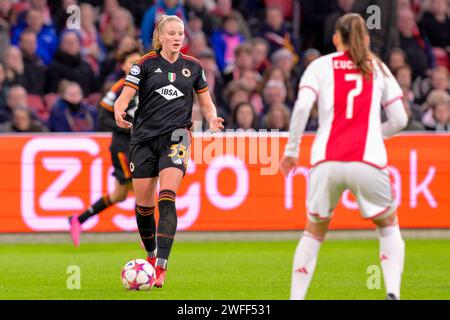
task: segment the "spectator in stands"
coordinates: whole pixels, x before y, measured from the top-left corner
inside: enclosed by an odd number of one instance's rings
[[[234,55],[235,59],[234,63],[227,66],[223,73],[224,79],[226,84],[233,80],[240,79],[243,73],[248,70],[253,70],[253,61],[252,48],[249,42],[244,42],[237,47],[234,51]]]
[[[336,28],[336,23],[339,18],[343,15],[352,12],[352,7],[355,0],[337,0],[337,8],[334,12],[327,16],[324,22],[323,29],[324,29],[323,34],[323,40],[322,53],[327,54],[335,51],[335,47],[333,44],[332,38]]]
[[[38,12],[41,17],[43,18],[43,22],[45,26],[53,27],[53,23],[51,13],[48,4],[47,0],[27,0],[28,6],[24,11],[19,13],[18,18],[18,24],[23,24],[27,22],[23,22],[28,18],[27,14],[30,10],[34,10]]]
[[[121,57],[123,57],[126,52],[137,51],[135,50],[142,51],[140,46],[137,40],[133,37],[125,36],[120,40],[118,45],[116,49],[108,54],[105,60],[101,69],[101,83],[107,81],[111,81],[115,82],[122,76],[121,63]]]
[[[405,52],[409,62],[413,70],[414,78],[418,76],[423,78],[426,77],[427,70],[432,67],[432,54],[431,49],[421,34],[416,24],[414,14],[411,10],[404,10],[399,13],[398,26],[400,34],[400,43],[401,47]]]
[[[222,77],[218,68],[214,54],[212,49],[208,48],[199,54],[198,58],[202,67],[205,72],[206,78],[211,96],[212,99],[216,107],[219,116],[226,119],[227,115],[227,111],[226,104],[224,100],[224,93],[225,85]]]
[[[0,110],[6,107],[6,102],[7,92],[8,86],[6,78],[6,71],[5,66],[0,60]]]
[[[80,51],[80,39],[76,32],[72,31],[66,31],[61,36],[61,42],[58,50],[55,54],[54,59],[48,68],[47,79],[47,92],[57,92],[59,84],[62,79],[65,79],[76,82],[80,85],[83,90],[83,94],[86,96],[98,90],[97,79],[89,64],[82,59]]]
[[[9,85],[15,85],[17,84],[23,86],[25,85],[25,77],[23,59],[20,49],[14,46],[10,46],[6,48],[5,60],[6,72],[6,77]]]
[[[0,124],[11,120],[13,112],[16,108],[21,107],[26,108],[31,111],[33,109],[28,106],[27,98],[27,94],[26,89],[19,85],[13,85],[8,89],[6,101],[6,105],[2,108],[0,108]],[[33,112],[33,118],[37,120],[37,117]]]
[[[205,34],[201,31],[189,35],[189,49],[188,54],[194,57],[198,58],[199,55],[208,48],[207,44],[207,40]]]
[[[45,92],[46,67],[41,58],[36,55],[37,42],[37,38],[35,33],[30,30],[25,30],[21,35],[19,45],[23,57],[24,73],[25,74],[24,81],[24,86],[29,94],[39,95],[43,95]]]
[[[52,58],[57,48],[58,42],[58,36],[55,29],[51,26],[45,25],[44,17],[42,15],[41,11],[34,9],[28,9],[26,16],[26,24],[17,26],[13,29],[13,33],[11,41],[12,44],[17,45],[20,40],[20,36],[25,30],[29,30],[35,32],[37,36],[37,49],[36,53],[43,61],[47,66],[52,60]]]
[[[245,19],[241,13],[237,10],[233,9],[232,4],[232,0],[217,0],[215,8],[211,12],[211,16],[213,20],[213,30],[217,30],[221,28],[224,24],[225,19],[232,15],[237,19],[238,23],[238,29],[240,34],[246,39],[250,39],[252,35],[251,34],[249,28]]]
[[[10,32],[12,20],[12,0],[1,0],[0,3],[0,48],[5,48],[9,45],[10,41]],[[5,54],[4,50],[0,50],[0,61],[4,61],[4,54]]]
[[[266,71],[258,87],[258,91],[262,94],[264,87],[265,89],[266,83],[270,80],[274,80],[281,81],[284,85],[287,91],[287,97],[288,101],[294,101],[295,97],[294,92],[289,84],[289,78],[287,78],[285,74],[281,68],[272,66],[270,69],[266,70]]]
[[[406,113],[408,117],[408,121],[407,126],[402,130],[407,131],[421,131],[425,130],[425,128],[421,121],[418,120],[417,115],[417,110],[420,108],[404,94],[403,101],[405,108]]]
[[[412,70],[409,65],[405,65],[398,68],[395,74],[395,76],[403,92],[404,96],[404,101],[406,110],[411,121],[414,120],[420,122],[423,116],[423,112],[421,107],[415,103],[415,97],[414,93],[412,89]],[[418,130],[418,124],[410,123],[409,130]],[[411,129],[412,125],[415,129]]]
[[[407,57],[405,51],[400,48],[395,48],[391,50],[391,51],[388,58],[388,62],[387,64],[391,72],[395,74],[399,68],[403,67],[408,64],[407,63]]]
[[[122,8],[118,8],[112,12],[112,19],[102,34],[102,39],[104,44],[108,50],[113,50],[117,45],[120,40],[125,36],[135,37],[136,33],[133,18],[128,10]]]
[[[149,8],[144,15],[143,20],[141,26],[141,39],[143,43],[145,50],[149,50],[151,48],[154,28],[157,22],[158,22],[162,15],[175,15],[184,21],[186,21],[184,9],[181,0],[157,0],[154,5]]]
[[[255,38],[251,40],[252,51],[253,65],[253,69],[259,72],[260,75],[262,76],[266,70],[271,67],[271,63],[268,56],[269,52],[269,45],[267,41],[262,38]]]
[[[264,118],[263,122],[263,126],[265,129],[272,130],[289,131],[290,117],[290,110],[286,105],[282,104],[273,104]]]
[[[371,6],[377,6],[380,10],[380,14],[378,18],[380,19],[380,27],[370,28],[369,29],[371,48],[374,53],[378,55],[381,59],[386,60],[388,55],[392,49],[399,46],[399,39],[398,24],[399,20],[397,8],[398,7],[397,0],[358,0],[353,3],[352,12],[358,13],[362,15],[367,22],[369,18],[374,12],[367,9]]]
[[[251,103],[244,102],[239,104],[234,108],[232,116],[231,124],[230,128],[237,130],[238,129],[245,131],[251,129],[257,130],[259,126],[258,125],[258,118],[254,108]]]
[[[420,83],[419,90],[416,90],[416,102],[420,104],[424,103],[429,95],[432,91],[437,90],[444,91],[450,94],[450,90],[449,71],[445,67],[439,66],[431,71],[431,76]]]
[[[301,58],[301,61],[299,71],[299,78],[300,80],[302,76],[307,67],[315,60],[321,56],[321,54],[318,50],[314,48],[310,48],[310,49],[305,50]]]
[[[438,90],[433,90],[428,97],[426,102],[427,110],[423,117],[422,121],[424,124],[427,130],[436,131],[450,131],[450,97],[448,93],[444,91]]]
[[[264,105],[262,97],[258,90],[259,84],[262,79],[258,72],[249,69],[244,71],[243,71],[239,80],[244,88],[248,91],[250,95],[249,99],[255,110],[258,116],[263,113],[264,109]]]
[[[450,19],[448,15],[449,11],[448,10],[449,5],[447,0],[431,0],[429,8],[425,11],[419,23],[419,25],[422,31],[428,38],[432,47],[439,47],[447,50],[447,52],[450,52]]]
[[[48,130],[43,123],[42,124],[39,120],[33,119],[31,112],[27,108],[23,107],[16,107],[12,112],[12,120],[4,124],[1,129],[2,131],[7,132],[23,133],[28,132],[47,132]]]
[[[206,6],[206,0],[188,0],[185,5],[186,13],[187,20],[189,21],[194,18],[200,20],[202,23],[202,29],[207,35],[211,35],[213,31],[213,25],[214,23],[210,13]]]
[[[236,16],[233,14],[224,19],[223,25],[221,29],[213,33],[211,40],[211,44],[215,54],[217,63],[220,71],[223,73],[228,66],[235,64],[235,50],[244,40],[243,35],[239,33],[239,25]]]
[[[82,102],[83,98],[83,94],[80,86],[78,83],[69,81],[63,81],[60,86],[60,98],[51,109],[49,120],[49,127],[51,131],[58,132],[88,132],[95,131],[97,126],[97,111],[94,107],[87,105]]]
[[[269,55],[271,55],[276,51],[282,48],[289,50],[293,54],[294,64],[296,64],[299,59],[296,53],[299,51],[299,46],[294,39],[292,35],[289,31],[286,25],[281,7],[277,5],[272,5],[266,8],[266,17],[264,25],[262,26],[260,36],[266,40],[269,44]]]
[[[99,34],[96,27],[96,14],[93,6],[87,3],[83,3],[80,7],[82,16],[81,23],[80,37],[81,41],[81,53],[84,60],[89,63],[89,64],[96,75],[99,75],[101,62],[104,60],[106,52],[103,43]]]
[[[287,90],[283,82],[278,80],[269,80],[264,87],[262,92],[265,105],[265,114],[269,110],[272,105],[277,104],[283,104],[286,102],[287,94]]]
[[[316,48],[322,51],[323,39],[323,30],[324,22],[327,16],[335,11],[337,6],[336,0],[302,0],[301,3],[302,17],[301,26],[302,34],[304,38],[304,42],[303,48]]]
[[[113,14],[116,10],[120,9],[120,5],[118,0],[104,0],[102,6],[102,8],[99,20],[99,33],[102,34],[108,27],[112,22],[113,18],[112,19]]]
[[[250,103],[250,92],[243,86],[241,81],[236,80],[230,82],[227,86],[224,93],[225,99],[227,103],[226,108],[228,115],[232,115],[237,105],[244,102]]]
[[[295,58],[293,54],[286,48],[283,48],[278,50],[272,55],[271,59],[274,67],[276,68],[280,68],[283,72],[285,76],[288,80],[287,86],[289,87],[288,92],[295,92],[299,82],[300,78],[299,72],[296,67],[294,60]],[[293,106],[294,101],[289,97],[287,102],[290,107],[294,107]]]

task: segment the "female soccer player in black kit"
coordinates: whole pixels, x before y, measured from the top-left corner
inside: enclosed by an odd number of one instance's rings
[[[80,241],[81,225],[90,218],[98,214],[116,203],[124,201],[127,198],[128,192],[132,190],[131,173],[129,168],[128,157],[130,142],[130,129],[125,129],[116,127],[113,108],[115,100],[117,99],[123,89],[125,80],[124,78],[131,68],[134,62],[138,60],[141,56],[139,50],[137,49],[124,53],[120,59],[122,63],[121,69],[125,75],[116,82],[102,99],[100,103],[101,108],[99,114],[99,124],[102,131],[112,131],[112,138],[110,148],[112,163],[114,167],[113,175],[115,179],[113,192],[106,194],[99,199],[80,215],[74,215],[69,217],[70,232],[72,240],[75,246],[79,245]],[[126,112],[126,119],[131,121],[137,106],[137,95],[130,100]]]
[[[186,171],[191,136],[189,130],[191,123],[194,89],[197,94],[202,112],[208,122],[211,131],[219,131],[223,129],[223,119],[218,117],[207,86],[205,74],[198,61],[194,58],[181,54],[180,50],[184,40],[184,23],[176,16],[163,15],[155,28],[153,36],[153,47],[156,51],[151,51],[136,62],[125,79],[124,88],[120,96],[115,102],[114,111],[117,125],[122,128],[131,128],[132,123],[125,119],[127,105],[138,90],[139,96],[139,103],[135,114],[132,131],[130,154],[130,168],[136,200],[136,214],[138,229],[148,255],[147,259],[156,269],[156,287],[162,287],[166,278],[167,263],[176,232],[177,220],[175,201],[177,192]],[[158,201],[159,219],[157,230],[154,216],[155,202],[155,193],[158,180],[160,184],[160,189]]]

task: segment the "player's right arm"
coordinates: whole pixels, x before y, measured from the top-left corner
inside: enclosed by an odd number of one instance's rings
[[[132,124],[131,122],[125,120],[126,114],[125,110],[126,110],[130,102],[133,98],[137,90],[133,88],[125,85],[118,99],[115,101],[114,106],[114,115],[116,122],[117,126],[121,127],[122,128],[127,129],[131,128]]]
[[[280,170],[287,176],[291,170],[295,168],[298,162],[299,154],[299,147],[303,133],[305,129],[312,109],[314,104],[317,99],[319,90],[319,82],[316,63],[313,62],[306,70],[304,75],[301,80],[297,99],[295,103],[290,124],[288,143],[286,144],[284,154],[280,164]]]
[[[125,120],[126,115],[125,111],[138,90],[139,90],[140,82],[142,78],[143,71],[142,58],[133,65],[128,74],[125,78],[124,85],[123,89],[119,97],[114,104],[114,114],[117,125],[122,128],[127,129],[131,128],[132,124],[131,122]]]

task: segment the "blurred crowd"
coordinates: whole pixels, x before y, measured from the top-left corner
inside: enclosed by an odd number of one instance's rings
[[[337,19],[345,13],[356,12],[369,19],[374,12],[366,9],[373,4],[378,5],[381,10],[380,28],[371,29],[371,48],[390,68],[404,92],[404,104],[410,119],[407,130],[450,131],[449,71],[450,67],[450,0],[444,0],[238,0],[117,0],[93,1],[0,0],[0,132],[85,132],[98,131],[97,117],[100,100],[114,82],[124,76],[121,66],[123,54],[139,47],[144,52],[151,50],[153,29],[162,14],[175,14],[185,21],[186,39],[182,52],[197,58],[204,68],[211,94],[220,115],[226,119],[226,127],[234,129],[271,129],[288,130],[290,116],[297,94],[298,83],[306,67],[320,56],[334,51],[331,39]],[[313,108],[307,127],[308,132],[318,128],[317,109]],[[197,101],[194,101],[193,120],[203,120]]]

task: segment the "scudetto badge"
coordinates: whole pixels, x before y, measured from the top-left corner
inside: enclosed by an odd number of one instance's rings
[[[182,71],[183,76],[188,77],[192,76],[191,75],[191,71],[189,69],[185,68],[183,68]]]

